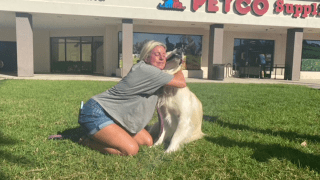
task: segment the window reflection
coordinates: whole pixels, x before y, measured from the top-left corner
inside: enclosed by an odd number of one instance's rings
[[[65,38],[52,38],[51,43],[51,51],[52,56],[51,58],[53,62],[61,61],[65,61]]]
[[[59,73],[82,73],[86,74],[99,73],[103,72],[103,37],[98,36],[96,37],[89,36],[87,37],[55,37],[51,38],[51,71]]]
[[[320,41],[308,40],[303,40],[302,58],[301,63],[301,71],[320,71]]]
[[[66,53],[67,55],[67,59],[65,60],[69,61],[73,61],[72,62],[76,61],[80,61],[80,37],[69,37],[65,40],[67,41],[66,48],[67,53]]]
[[[248,66],[253,67],[259,67],[261,64],[261,56],[266,61],[264,65],[272,67],[273,62],[274,42],[273,40],[269,40],[249,39],[235,39],[234,42],[233,63],[234,69],[238,69],[240,67],[244,67]]]
[[[198,35],[191,35],[169,34],[164,34],[144,33],[133,33],[133,61],[134,65],[140,58],[140,52],[144,44],[149,41],[152,40],[158,41],[164,43],[167,47],[167,52],[176,49],[174,48],[179,48],[183,49],[184,53],[184,58],[183,69],[194,70],[200,70],[201,68],[202,43],[202,36]],[[119,54],[119,62],[118,67],[122,68],[122,32],[119,32],[119,48],[118,46]]]

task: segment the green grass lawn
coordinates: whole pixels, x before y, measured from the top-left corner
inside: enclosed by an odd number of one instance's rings
[[[116,84],[115,82],[81,81],[51,81],[29,80],[1,80],[0,85],[0,179],[168,179],[320,179],[320,90],[312,89],[303,86],[289,85],[215,84],[199,84],[193,83],[187,84],[202,102],[204,111],[203,132],[208,135],[200,140],[187,144],[180,151],[169,154],[164,154],[163,146],[152,148],[142,147],[138,155],[131,157],[104,155],[76,143],[82,132],[77,122],[79,105],[81,100],[87,101],[91,96],[102,92]],[[47,140],[48,136],[59,133],[67,135],[70,139],[60,140]],[[306,147],[300,146],[303,141],[308,142]],[[152,121],[157,121],[155,115]]]

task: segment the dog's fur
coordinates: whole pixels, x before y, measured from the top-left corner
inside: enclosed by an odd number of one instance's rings
[[[159,97],[157,107],[163,118],[164,123],[163,126],[163,131],[160,137],[154,141],[154,146],[159,145],[165,142],[170,142],[168,148],[166,149],[166,153],[172,152],[178,150],[183,143],[187,143],[201,138],[205,134],[203,134],[201,129],[202,121],[203,116],[202,105],[198,98],[190,91],[188,87],[182,88],[177,88],[168,86],[164,86],[163,88],[159,90]],[[172,60],[167,62],[166,66],[164,70],[166,73],[173,74],[177,73],[181,68],[181,58],[175,58]],[[149,131],[153,137],[159,136],[160,122],[155,123]]]

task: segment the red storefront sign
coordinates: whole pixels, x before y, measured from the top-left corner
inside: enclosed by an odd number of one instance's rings
[[[238,13],[244,15],[251,11],[251,10],[257,15],[261,16],[267,12],[269,8],[269,4],[267,0],[255,0],[253,1],[249,0],[235,0],[235,8]],[[196,11],[203,5],[207,2],[206,11],[209,12],[215,12],[219,11],[219,7],[217,6],[218,2],[218,0],[192,0],[192,7],[194,12]],[[225,0],[224,3],[223,10],[226,14],[227,13],[229,12],[231,8],[231,4],[232,0]]]
[[[246,14],[252,10],[255,14],[261,16],[265,14],[268,10],[269,8],[269,4],[267,0],[253,0],[255,1],[247,0],[236,0],[235,3],[235,7],[238,12],[239,13],[243,15]],[[246,7],[242,7],[242,5],[244,6]],[[250,6],[251,4],[251,8]]]
[[[293,17],[299,17],[301,14],[301,17],[305,18],[309,16],[310,15],[314,16],[316,15],[320,15],[319,11],[318,13],[319,7],[320,6],[316,3],[312,3],[311,5],[303,5],[286,3],[285,5],[284,0],[277,0],[276,3],[275,11],[279,13],[285,11],[285,13],[289,14],[293,14]]]
[[[269,9],[269,4],[268,0],[224,0],[222,8],[222,12],[226,13],[230,12],[232,5],[235,7],[236,12],[241,15],[245,15],[250,12],[252,12],[258,16],[264,15]],[[304,5],[296,4],[284,3],[284,0],[277,0],[274,5],[275,9],[273,10],[277,13],[285,12],[287,14],[292,14],[293,17],[300,17],[305,18],[309,16],[320,16],[319,6],[317,3],[313,3],[310,5]],[[214,13],[220,10],[218,5],[219,1],[217,0],[191,0],[191,11],[195,12],[202,6],[206,3],[206,12],[210,13]],[[180,3],[179,10],[184,10],[186,8],[177,0],[164,0],[163,6],[159,3],[158,9],[172,10],[173,5],[169,8],[163,8],[166,4],[171,3]],[[173,10],[178,10],[177,8]],[[159,8],[160,5],[162,8]]]

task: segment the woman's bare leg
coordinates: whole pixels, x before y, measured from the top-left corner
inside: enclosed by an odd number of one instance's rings
[[[137,154],[139,150],[139,146],[142,145],[152,146],[153,143],[151,135],[144,129],[138,133],[134,136],[130,136],[126,131],[119,126],[115,124],[112,124],[108,126],[99,131],[93,136],[91,138],[87,138],[79,141],[79,143],[83,145],[99,151],[102,153],[105,153],[121,155],[133,155]]]
[[[80,138],[79,143],[80,144],[84,146],[90,147],[91,149],[96,150],[104,154],[111,154],[122,155],[122,154],[119,150],[112,148],[108,148],[100,143],[97,142],[92,139],[87,137],[82,137],[84,138]]]
[[[134,136],[133,135],[134,140],[138,143],[139,146],[143,145],[152,146],[153,144],[153,139],[152,137],[147,130],[143,129],[141,131]]]

